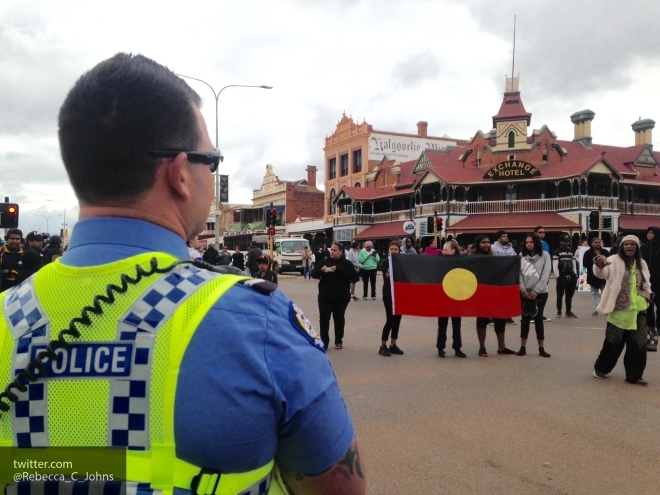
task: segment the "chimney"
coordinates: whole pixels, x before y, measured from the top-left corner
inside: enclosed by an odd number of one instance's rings
[[[308,165],[306,169],[307,173],[307,177],[308,189],[310,188],[312,189],[316,189],[316,177],[317,167],[312,165]]]
[[[574,113],[570,116],[571,120],[574,124],[574,141],[582,142],[585,146],[590,148],[592,146],[591,123],[595,116],[594,112],[588,109]]]
[[[428,135],[427,131],[428,125],[428,123],[424,121],[419,121],[417,124],[418,131],[418,136],[421,137],[426,138]]]
[[[655,122],[650,119],[643,119],[639,118],[641,119],[632,124],[632,128],[635,133],[635,145],[643,145],[647,144],[652,146],[652,130],[655,126]]]

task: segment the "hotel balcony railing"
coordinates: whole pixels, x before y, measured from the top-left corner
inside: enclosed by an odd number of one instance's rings
[[[506,213],[526,213],[554,211],[563,211],[575,209],[596,209],[600,206],[606,210],[619,209],[619,202],[618,198],[588,196],[584,197],[578,196],[568,196],[570,197],[554,198],[510,200],[466,202],[454,201],[449,201],[449,213],[447,209],[447,201],[416,206],[416,216],[432,215],[435,211],[439,214],[483,214]]]
[[[619,211],[623,214],[654,215],[660,215],[660,204],[629,203],[625,202],[619,202]]]
[[[430,216],[435,213],[443,215],[449,213],[454,215],[513,213],[525,213],[582,210],[595,210],[600,206],[605,211],[619,210],[622,214],[643,214],[660,215],[660,204],[625,203],[617,198],[590,196],[570,196],[558,198],[510,200],[469,202],[455,201],[424,204],[415,206],[414,211],[414,217]],[[410,220],[410,210],[405,210],[373,214],[342,214],[334,217],[334,226],[357,224],[372,224],[406,220]]]
[[[403,221],[410,220],[410,209],[373,214],[369,213],[361,214],[345,214],[335,215],[334,220],[334,225],[338,226],[356,224],[370,224],[387,223],[395,221]]]

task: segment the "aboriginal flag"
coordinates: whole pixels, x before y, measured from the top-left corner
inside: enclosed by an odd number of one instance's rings
[[[434,317],[473,317],[506,318],[521,315],[521,309],[519,285],[520,261],[518,257],[508,256],[504,257],[484,255],[462,256],[432,256],[392,255],[390,263],[390,280],[392,287],[394,314]]]

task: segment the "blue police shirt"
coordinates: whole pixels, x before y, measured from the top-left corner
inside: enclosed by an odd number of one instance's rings
[[[198,328],[185,353],[180,370],[175,403],[175,435],[178,457],[196,465],[228,472],[243,472],[263,466],[273,458],[286,470],[309,474],[322,471],[341,459],[350,446],[354,435],[353,423],[344,403],[329,359],[294,325],[291,304],[279,289],[268,297],[241,285],[231,288],[211,309]],[[157,225],[138,220],[115,217],[99,217],[80,221],[75,225],[67,252],[59,262],[72,267],[94,266],[113,262],[146,252],[161,251],[182,259],[189,259],[186,243],[177,234]]]

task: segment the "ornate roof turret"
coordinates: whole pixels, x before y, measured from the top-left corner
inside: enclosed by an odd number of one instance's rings
[[[531,113],[527,113],[520,97],[520,92],[518,88],[519,82],[519,76],[511,78],[506,77],[506,83],[504,97],[501,107],[497,115],[493,116],[493,128],[497,128],[497,122],[519,120],[525,120],[528,126],[531,124]]]

